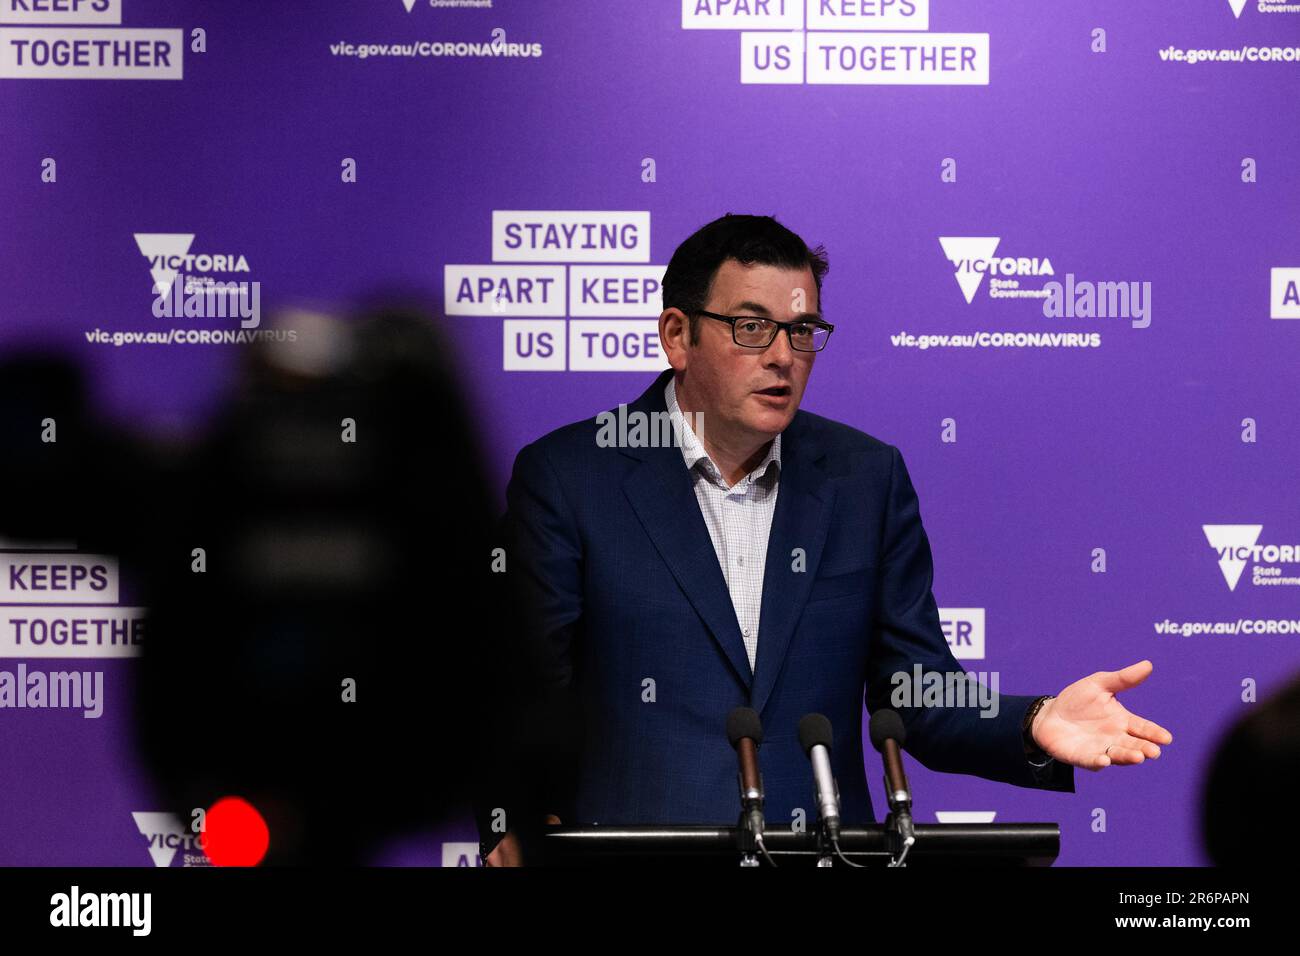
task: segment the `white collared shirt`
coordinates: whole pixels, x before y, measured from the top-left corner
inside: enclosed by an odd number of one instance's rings
[[[681,448],[686,465],[691,474],[695,494],[727,584],[752,670],[755,666],[766,554],[779,486],[781,459],[781,434],[776,435],[760,465],[730,487],[695,434],[690,419],[684,417],[675,397],[675,381],[670,379],[664,393],[667,409],[673,421],[674,435],[681,435]]]

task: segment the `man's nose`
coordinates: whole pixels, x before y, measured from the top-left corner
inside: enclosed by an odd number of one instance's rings
[[[789,368],[793,363],[794,355],[788,335],[782,327],[773,341],[765,351],[764,358],[764,364],[769,367]]]

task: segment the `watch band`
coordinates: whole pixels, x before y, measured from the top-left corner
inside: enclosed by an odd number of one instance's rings
[[[1042,695],[1035,699],[1027,710],[1021,726],[1022,738],[1026,755],[1033,757],[1039,757],[1046,756],[1046,752],[1037,746],[1032,737],[1032,728],[1035,717],[1046,701],[1055,697],[1055,695]]]

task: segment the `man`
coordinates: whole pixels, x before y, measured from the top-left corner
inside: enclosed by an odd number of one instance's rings
[[[819,312],[825,256],[770,217],[727,215],[701,228],[676,250],[664,275],[660,339],[670,366],[623,414],[628,423],[668,415],[681,442],[664,446],[631,441],[609,448],[610,417],[584,420],[553,432],[520,451],[507,494],[509,572],[534,620],[528,629],[529,659],[538,682],[574,704],[581,744],[570,790],[553,790],[521,820],[507,818],[507,837],[480,823],[488,866],[522,862],[515,830],[533,825],[541,808],[549,820],[575,824],[734,824],[739,812],[735,758],[723,728],[732,708],[748,705],[760,713],[765,733],[761,754],[767,817],[772,825],[814,815],[810,766],[798,743],[798,720],[811,711],[827,715],[834,730],[832,758],[846,824],[874,822],[863,757],[862,708],[895,707],[907,727],[907,750],[930,769],[1073,793],[1073,766],[1095,769],[1157,757],[1169,732],[1126,711],[1114,695],[1145,680],[1151,662],[1088,676],[1053,696],[999,696],[996,707],[900,705],[890,698],[899,675],[964,673],[945,643],[932,590],[932,559],[915,492],[898,449],[846,425],[798,409],[816,357],[834,330]]]

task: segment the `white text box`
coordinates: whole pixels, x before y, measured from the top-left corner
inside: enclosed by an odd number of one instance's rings
[[[144,608],[72,607],[10,607],[0,607],[0,658],[127,658],[140,656],[145,631],[146,613]]]
[[[487,316],[563,316],[565,312],[565,268],[561,266],[449,265],[444,266],[444,310],[446,315]]]
[[[569,315],[576,317],[610,317],[629,318],[658,317],[662,311],[662,280],[666,266],[576,265],[569,268]]]
[[[809,32],[807,43],[807,83],[812,84],[934,85],[987,85],[989,80],[989,51],[988,34],[943,33],[859,33]]]
[[[746,84],[802,84],[804,80],[804,60],[805,34],[798,32],[787,33],[765,32],[741,33],[741,83]]]
[[[525,319],[508,319],[503,324],[503,371],[564,371],[566,367],[566,322],[562,319],[529,320]]]
[[[107,556],[74,554],[0,553],[0,603],[115,604],[119,599],[119,575],[117,559]]]
[[[0,28],[0,78],[35,79],[136,79],[181,80],[183,69],[182,30],[177,29],[55,28]]]
[[[869,31],[928,30],[929,0],[807,0],[807,29],[812,30],[846,30]]]
[[[492,259],[496,262],[635,262],[648,263],[650,259],[650,213],[646,211],[549,211],[493,210],[492,215]]]
[[[108,25],[121,24],[121,0],[0,0],[0,24],[85,24]]]
[[[583,320],[570,320],[569,335],[569,369],[575,371],[660,371],[669,365],[659,343],[657,320]]]
[[[803,28],[804,0],[682,0],[682,29],[739,29],[768,30],[799,29]]]

